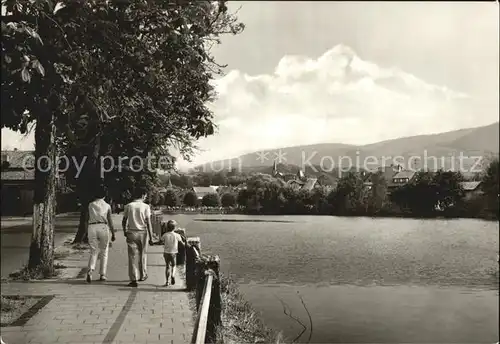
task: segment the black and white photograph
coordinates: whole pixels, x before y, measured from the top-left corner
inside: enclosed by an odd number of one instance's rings
[[[338,344],[342,343],[499,344],[500,213],[499,108],[499,3],[494,1],[301,1],[153,0],[1,0],[1,244],[1,344]]]

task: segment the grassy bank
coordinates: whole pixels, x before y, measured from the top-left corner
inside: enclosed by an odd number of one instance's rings
[[[222,341],[226,344],[255,343],[283,343],[282,334],[266,326],[263,322],[260,316],[244,298],[238,289],[237,283],[227,276],[221,275],[221,289],[223,310],[222,313],[222,319],[223,325],[220,327],[218,339],[222,337]]]
[[[9,275],[9,280],[19,280],[23,281],[36,280],[51,279],[66,278],[68,268],[66,265],[66,259],[77,254],[81,254],[87,250],[89,246],[84,244],[72,244],[73,235],[68,235],[65,241],[59,246],[54,249],[54,270],[51,272],[41,267],[34,269],[28,269],[27,265],[17,271],[13,272]],[[80,267],[75,270],[80,270]]]
[[[220,276],[221,282],[220,286],[222,299],[222,324],[217,331],[217,344],[239,344],[250,343],[255,344],[259,343],[266,344],[276,344],[283,343],[282,334],[266,326],[260,316],[244,298],[238,289],[237,283],[221,273]],[[191,292],[191,307],[196,310],[195,292]]]

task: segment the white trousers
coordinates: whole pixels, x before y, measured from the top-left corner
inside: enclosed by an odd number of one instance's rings
[[[90,256],[88,266],[89,272],[94,271],[97,262],[98,256],[100,260],[100,275],[106,276],[108,254],[110,238],[110,230],[106,224],[91,224],[88,228],[88,237],[90,248]]]

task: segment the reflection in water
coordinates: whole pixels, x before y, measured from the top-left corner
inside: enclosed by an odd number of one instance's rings
[[[276,300],[276,295],[288,305],[293,315],[307,325],[308,318],[304,308],[297,296],[302,295],[314,321],[312,343],[393,343],[400,342],[423,343],[476,343],[480,342],[493,343],[498,337],[498,303],[491,302],[498,297],[495,291],[463,290],[458,288],[416,287],[397,286],[389,287],[332,286],[326,287],[304,286],[282,286],[278,287],[262,285],[242,285],[241,289],[256,308],[261,310],[264,320],[268,323],[283,330],[288,337],[292,338],[301,332],[302,327],[284,315],[281,303]],[[306,342],[308,332],[300,338]]]
[[[290,339],[294,339],[303,328],[284,314],[280,299],[290,306],[291,312],[307,324],[308,317],[297,295],[302,296],[312,316],[314,327],[311,343],[356,342],[483,342],[492,343],[498,341],[498,265],[496,258],[498,247],[498,223],[464,219],[456,220],[427,220],[276,216],[257,217],[237,215],[204,215],[204,218],[247,220],[265,220],[269,223],[237,222],[194,222],[196,216],[176,215],[175,219],[188,230],[188,235],[201,236],[203,250],[209,254],[220,254],[222,262],[222,270],[238,281],[245,296],[263,316],[268,324],[283,331]],[[270,220],[297,221],[293,223],[269,222]],[[300,339],[307,341],[309,334],[305,333]]]

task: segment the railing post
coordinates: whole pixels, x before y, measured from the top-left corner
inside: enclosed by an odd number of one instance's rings
[[[196,270],[197,266],[196,262],[198,258],[201,254],[200,247],[200,237],[193,237],[191,238],[187,238],[186,255],[186,285],[187,289],[191,291],[195,289],[197,284],[196,275]]]
[[[154,211],[153,214],[152,218],[153,234],[155,234],[159,237],[161,237],[161,223],[162,215],[161,211]]]
[[[201,303],[202,298],[203,300],[203,295],[205,284],[206,279],[205,270],[202,263],[198,262],[197,262],[195,270],[196,286],[195,296],[197,313],[198,312],[200,311]]]
[[[185,229],[177,229],[176,232],[181,235],[184,240],[184,245],[179,245],[178,250],[176,262],[178,266],[183,265],[186,263],[186,255],[187,249],[186,244],[187,246],[186,234]]]
[[[209,313],[208,318],[206,343],[215,343],[217,340],[217,330],[218,326],[222,323],[222,319],[221,315],[222,311],[222,300],[220,288],[220,258],[216,256],[210,259],[207,263],[207,268],[213,272],[214,279],[212,285],[212,291],[210,301]]]

